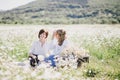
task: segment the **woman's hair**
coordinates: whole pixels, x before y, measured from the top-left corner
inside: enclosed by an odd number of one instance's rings
[[[66,32],[64,30],[60,29],[59,28],[56,32],[56,33],[59,37],[58,41],[58,45],[60,45],[60,47],[63,43],[63,42],[65,39]]]
[[[46,39],[48,36],[48,31],[46,31],[43,29],[42,29],[39,31],[38,38],[40,38],[40,35],[45,32],[46,34]]]

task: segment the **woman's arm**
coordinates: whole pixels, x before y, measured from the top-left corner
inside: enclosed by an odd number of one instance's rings
[[[56,31],[53,31],[52,38],[51,42],[49,44],[49,48],[50,50],[55,48],[56,43],[57,45],[56,35]]]
[[[53,31],[52,37],[52,41],[55,37],[56,39],[56,31],[57,30]]]

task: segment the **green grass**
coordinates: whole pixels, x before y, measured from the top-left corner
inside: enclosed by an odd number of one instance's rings
[[[73,43],[80,48],[81,47],[86,48],[84,49],[89,50],[90,58],[90,62],[88,63],[83,63],[82,67],[81,67],[78,69],[73,69],[69,68],[65,69],[60,69],[56,71],[57,72],[61,73],[61,76],[62,77],[50,79],[53,80],[68,80],[72,79],[79,80],[79,79],[84,80],[82,79],[88,80],[86,79],[95,80],[104,80],[102,79],[109,80],[115,80],[115,79],[119,80],[120,78],[120,68],[119,70],[120,64],[120,58],[119,60],[120,54],[120,34],[118,33],[120,30],[120,28],[118,27],[108,27],[111,25],[106,26],[102,25],[99,25],[102,27],[98,27],[98,25],[93,25],[96,27],[85,27],[89,25],[78,25],[83,27],[78,27],[74,25],[68,27],[64,25],[63,26],[65,27],[58,26],[60,25],[54,26],[55,25],[51,25],[49,26],[45,26],[27,27],[8,27],[6,28],[0,27],[0,74],[3,73],[0,77],[0,79],[10,79],[15,80],[19,79],[19,77],[23,78],[23,80],[33,80],[38,79],[38,77],[44,74],[45,69],[42,69],[42,68],[36,71],[28,70],[27,69],[26,73],[22,72],[26,69],[17,66],[15,65],[11,65],[12,62],[23,61],[27,60],[28,54],[31,44],[34,40],[37,40],[37,34],[39,30],[39,29],[43,28],[47,29],[50,33],[49,34],[48,41],[50,41],[53,29],[54,30],[60,28],[62,28],[66,30],[68,34],[68,39]],[[87,34],[87,29],[91,32],[92,35]],[[34,76],[32,76],[31,72],[35,72],[37,74]],[[41,78],[42,80],[46,80],[46,78]],[[91,30],[95,30],[96,34],[93,33],[95,32]],[[97,30],[99,30],[102,32],[97,32]],[[52,73],[54,73],[55,72],[53,69]],[[107,27],[105,30],[104,27]],[[20,74],[19,75],[19,76],[16,75]],[[115,30],[114,32],[112,31]],[[85,32],[80,32],[83,31]],[[109,31],[110,33],[107,32]]]

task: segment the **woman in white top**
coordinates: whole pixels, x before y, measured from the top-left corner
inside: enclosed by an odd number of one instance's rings
[[[59,56],[63,50],[65,48],[69,46],[68,43],[68,41],[66,39],[66,32],[64,30],[60,29],[56,30],[53,34],[52,43],[51,41],[50,48],[52,51],[51,55],[47,58],[46,57],[46,61],[49,60],[51,60],[51,64],[52,62],[51,66],[55,67],[56,65],[55,66],[54,56],[58,55]]]
[[[29,52],[30,64],[33,68],[34,67],[36,66],[36,63],[39,64],[38,55],[41,55],[45,57],[45,56],[48,51],[48,43],[47,45],[46,40],[48,36],[48,32],[43,29],[42,28],[39,32],[38,36],[39,40],[34,42],[32,45],[32,47],[31,47]]]
[[[68,47],[69,45],[68,41],[66,39],[66,32],[64,30],[60,29],[56,30],[56,32],[54,32],[52,40],[50,49],[54,50],[52,51],[52,55],[58,55],[59,56],[63,50],[64,49]]]

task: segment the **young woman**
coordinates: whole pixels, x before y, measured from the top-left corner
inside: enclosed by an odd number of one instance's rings
[[[50,60],[52,64],[50,65],[54,67],[56,66],[54,59],[55,56],[60,56],[60,55],[64,48],[67,48],[69,45],[67,40],[66,39],[66,32],[64,30],[60,29],[56,30],[53,34],[52,41],[50,45],[50,50],[52,50],[52,52],[49,57],[45,59],[46,61]]]
[[[46,40],[48,36],[48,32],[43,29],[42,28],[39,32],[38,36],[39,40],[34,42],[32,45],[32,47],[30,49],[29,54],[30,64],[33,68],[34,67],[39,64],[40,61],[38,59],[38,55],[41,55],[45,57],[46,55],[47,52],[48,54],[48,43],[47,45]]]

